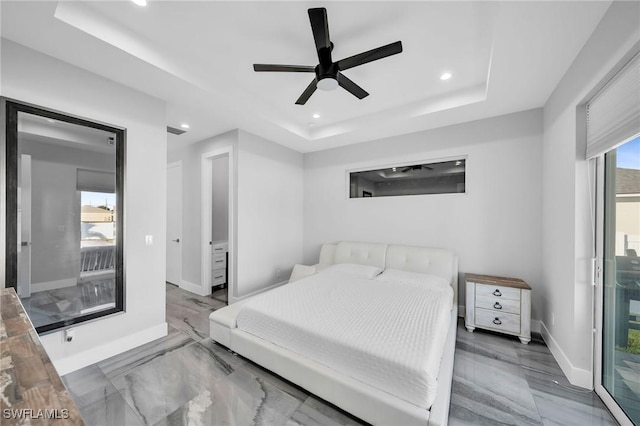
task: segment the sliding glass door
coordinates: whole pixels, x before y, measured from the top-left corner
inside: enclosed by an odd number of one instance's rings
[[[599,331],[600,356],[596,367],[600,374],[596,389],[614,412],[620,408],[635,425],[640,425],[640,201],[640,137],[637,137],[604,154],[598,161],[601,170],[599,174],[601,208],[599,209],[602,219],[600,227],[598,247],[602,261],[602,290],[600,294],[601,322],[598,326]]]

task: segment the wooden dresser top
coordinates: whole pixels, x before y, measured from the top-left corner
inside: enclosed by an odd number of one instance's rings
[[[531,287],[524,281],[520,279],[514,278],[485,275],[484,275],[465,273],[465,281],[469,282],[480,283],[478,284],[497,285],[522,289],[531,290]]]
[[[84,425],[81,415],[50,360],[41,343],[13,288],[0,289],[0,374],[3,378],[3,387],[0,399],[0,422],[3,426],[27,424],[50,425]]]

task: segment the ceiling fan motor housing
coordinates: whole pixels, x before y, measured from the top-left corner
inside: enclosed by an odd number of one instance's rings
[[[322,62],[315,67],[316,78],[317,82],[317,87],[322,90],[332,90],[338,87],[338,75],[339,69],[336,63],[323,64]]]

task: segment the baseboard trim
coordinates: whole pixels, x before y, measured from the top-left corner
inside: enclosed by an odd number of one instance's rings
[[[591,371],[575,367],[571,362],[549,331],[544,322],[539,321],[540,332],[545,342],[567,378],[572,385],[588,389],[593,389],[593,375]]]
[[[127,336],[70,356],[52,361],[59,375],[64,375],[101,361],[162,337],[168,335],[168,324],[165,322],[157,325]]]
[[[211,292],[211,287],[205,288],[199,285],[183,280],[181,280],[179,287],[182,289],[201,296],[206,296],[210,294]]]

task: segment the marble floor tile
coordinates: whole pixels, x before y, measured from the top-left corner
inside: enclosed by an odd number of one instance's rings
[[[260,425],[284,425],[288,419],[304,401],[295,398],[245,370],[237,370],[216,383],[211,390],[207,389],[160,421],[155,425],[235,425],[239,426]]]
[[[84,420],[87,425],[126,425],[135,426],[144,424],[100,369],[95,364],[68,374],[63,377],[66,386],[73,398]]]
[[[209,339],[202,342],[197,342],[186,346],[176,351],[160,356],[145,364],[130,370],[126,374],[110,378],[116,388],[143,421],[147,424],[154,424],[172,413],[205,391],[211,392],[218,381],[234,372],[239,367],[246,362],[233,355]]]
[[[554,423],[561,424],[565,426],[585,426],[608,425],[615,426],[617,423],[603,405],[594,401],[594,405],[590,405],[576,401],[570,396],[563,397],[563,396],[540,391],[534,389],[532,392],[540,416],[545,419],[547,424]]]
[[[179,330],[197,341],[205,339],[209,337],[209,316],[213,310],[205,310],[187,314],[180,312],[171,312],[167,311],[167,321]]]
[[[328,404],[322,400],[311,395],[293,414],[286,422],[286,426],[335,426],[358,425],[366,425],[368,424]]]
[[[171,325],[168,326],[168,335],[133,349],[99,362],[97,365],[106,376],[110,378],[127,374],[129,371],[153,361],[156,358],[164,356],[195,342],[192,338],[177,329]]]

